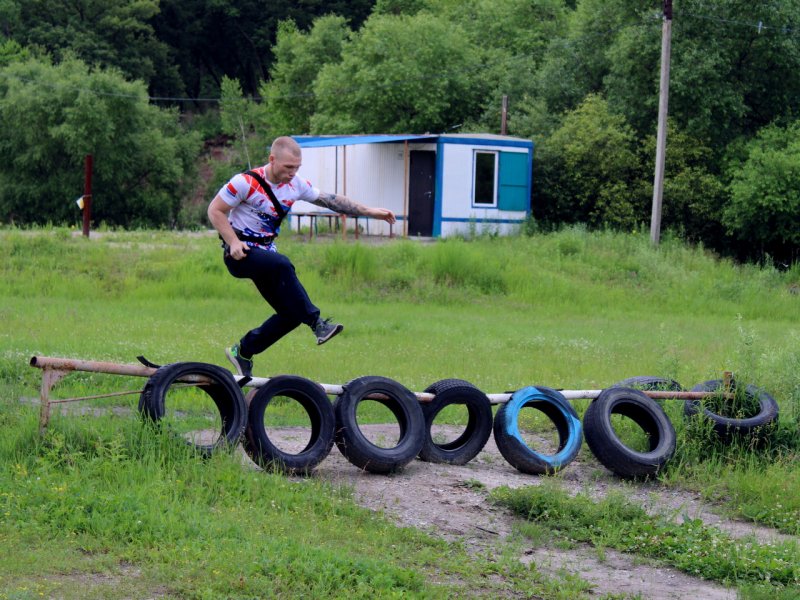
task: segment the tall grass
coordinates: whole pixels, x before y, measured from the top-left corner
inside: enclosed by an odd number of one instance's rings
[[[194,597],[272,595],[437,596],[482,587],[461,571],[458,555],[423,536],[394,529],[351,505],[345,493],[310,482],[300,484],[242,467],[237,455],[219,455],[207,462],[188,456],[186,446],[142,428],[134,416],[137,395],[93,402],[90,406],[126,408],[83,418],[55,413],[48,438],[36,437],[36,404],[41,373],[27,365],[32,354],[130,362],[141,353],[158,364],[191,359],[228,366],[221,350],[271,313],[250,282],[233,279],[225,270],[215,235],[108,231],[88,241],[65,230],[0,231],[0,413],[0,477],[0,547],[23,548],[17,555],[1,554],[0,586],[24,587],[30,564],[47,556],[60,578],[50,588],[38,577],[36,594],[66,589],[63,574],[75,569],[119,571],[123,560],[139,566],[133,596],[167,587],[171,595]],[[319,239],[311,244],[289,235],[278,244],[292,259],[314,302],[346,325],[343,334],[320,348],[303,326],[256,359],[256,375],[296,374],[327,383],[342,383],[361,375],[385,375],[417,391],[442,378],[463,377],[487,392],[502,392],[536,384],[572,389],[597,389],[633,375],[670,376],[687,387],[731,370],[743,381],[763,387],[780,401],[780,422],[767,443],[756,446],[718,444],[702,423],[684,421],[679,402],[664,403],[679,435],[677,455],[661,478],[665,484],[696,488],[734,513],[797,535],[800,518],[800,484],[797,465],[800,406],[800,301],[797,272],[737,265],[668,238],[655,250],[643,234],[590,233],[578,228],[530,238],[487,238],[420,243],[402,240],[357,244]],[[140,379],[77,372],[57,385],[53,396],[61,398],[137,389]],[[518,592],[556,597],[552,587],[506,563],[499,567]],[[93,586],[90,596],[127,595],[117,579]],[[437,571],[456,585],[431,585]]]

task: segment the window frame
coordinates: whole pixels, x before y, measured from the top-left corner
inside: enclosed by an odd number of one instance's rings
[[[472,195],[471,202],[473,208],[497,208],[498,204],[499,186],[499,151],[495,150],[481,149],[473,149],[472,182]],[[494,160],[493,169],[492,192],[492,202],[478,202],[476,196],[478,185],[477,177],[478,163],[478,155],[492,155]]]

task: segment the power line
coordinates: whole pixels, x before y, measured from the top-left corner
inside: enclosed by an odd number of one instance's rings
[[[800,32],[795,28],[785,25],[781,26],[769,25],[760,20],[756,22],[735,20],[713,15],[703,15],[689,12],[679,11],[674,11],[675,14],[681,17],[686,17],[715,22],[730,25],[755,29],[758,33],[767,32],[776,32],[791,36],[797,36]]]

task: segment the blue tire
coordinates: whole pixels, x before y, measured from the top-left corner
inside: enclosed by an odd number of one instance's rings
[[[535,387],[529,386],[515,392],[509,400],[498,410],[494,420],[494,438],[500,452],[511,465],[522,472],[530,474],[552,474],[562,469],[576,457],[580,449],[582,441],[582,425],[576,411],[563,395],[555,390],[540,386]],[[556,454],[550,455],[540,453],[529,447],[523,439],[519,429],[518,422],[520,411],[527,407],[537,409],[546,415],[554,424],[558,432],[559,442]]]

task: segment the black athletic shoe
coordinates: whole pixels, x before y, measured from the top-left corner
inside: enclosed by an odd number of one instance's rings
[[[234,366],[238,375],[243,376],[252,377],[253,362],[252,359],[248,359],[241,356],[239,344],[235,344],[234,346],[225,350],[225,354]]]
[[[330,318],[324,320],[318,318],[316,323],[312,328],[317,339],[317,344],[320,345],[326,342],[343,330],[343,325],[335,323],[332,323]]]

